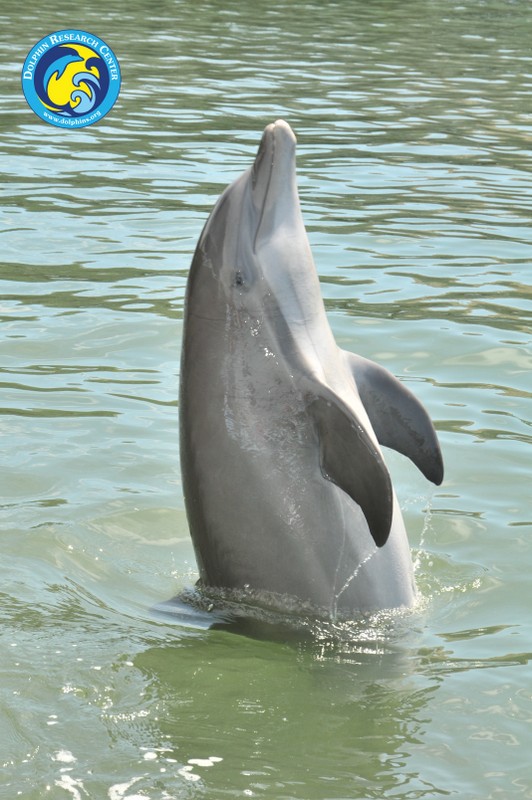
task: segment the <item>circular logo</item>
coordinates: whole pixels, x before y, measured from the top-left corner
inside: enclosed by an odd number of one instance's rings
[[[58,127],[75,128],[84,127],[98,122],[110,111],[117,99],[120,90],[121,76],[118,61],[110,47],[99,37],[81,30],[63,30],[46,36],[31,49],[23,66],[22,77],[23,92],[30,107],[42,120]]]

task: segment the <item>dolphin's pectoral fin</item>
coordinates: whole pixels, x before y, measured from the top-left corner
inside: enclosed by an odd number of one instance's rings
[[[369,437],[351,410],[332,391],[318,396],[314,393],[307,409],[316,422],[320,446],[320,465],[324,476],[348,494],[362,509],[375,542],[380,547],[386,543],[390,532],[393,510],[393,494],[391,480],[384,461]]]
[[[361,399],[380,444],[396,450],[411,459],[425,477],[437,485],[441,484],[443,477],[443,462],[439,444],[431,419],[423,406],[406,386],[380,365],[354,354],[344,351],[349,365],[353,373]]]

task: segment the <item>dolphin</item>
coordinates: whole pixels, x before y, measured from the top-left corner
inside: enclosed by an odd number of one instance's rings
[[[379,364],[338,348],[329,325],[299,203],[295,163],[296,137],[288,124],[280,119],[266,127],[253,165],[223,191],[205,224],[192,261],[186,290],[180,384],[180,455],[185,505],[199,570],[199,585],[205,592],[247,598],[261,606],[313,613],[331,619],[352,618],[382,609],[413,606],[416,596],[412,562],[403,520],[380,445],[391,447],[409,457],[428,479],[438,485],[444,479],[442,458],[435,430],[425,409],[407,388]]]

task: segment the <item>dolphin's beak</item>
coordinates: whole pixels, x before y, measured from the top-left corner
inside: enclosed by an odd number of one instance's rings
[[[275,225],[282,222],[286,211],[299,208],[299,203],[296,178],[296,137],[290,126],[283,120],[278,120],[265,128],[256,158],[252,168],[252,193],[254,209],[259,216],[255,246],[262,227],[266,226],[266,232],[270,232]]]
[[[254,204],[257,210],[263,210],[268,196],[272,180],[276,183],[281,179],[288,180],[295,177],[295,159],[296,137],[289,125],[283,120],[279,120],[266,126],[252,169],[252,187]]]

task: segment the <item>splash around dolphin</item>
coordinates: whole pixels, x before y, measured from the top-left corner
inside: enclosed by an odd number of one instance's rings
[[[186,293],[180,391],[180,442],[182,475],[187,515],[200,573],[199,585],[206,591],[248,598],[262,606],[308,610],[329,618],[352,618],[369,611],[413,605],[416,594],[411,556],[402,516],[379,445],[389,446],[409,457],[429,480],[439,485],[443,478],[442,457],[433,425],[425,409],[407,388],[380,365],[338,348],[327,320],[318,279],[300,209],[295,168],[296,137],[288,124],[280,119],[266,127],[254,164],[223,192],[204,225],[191,266]]]

